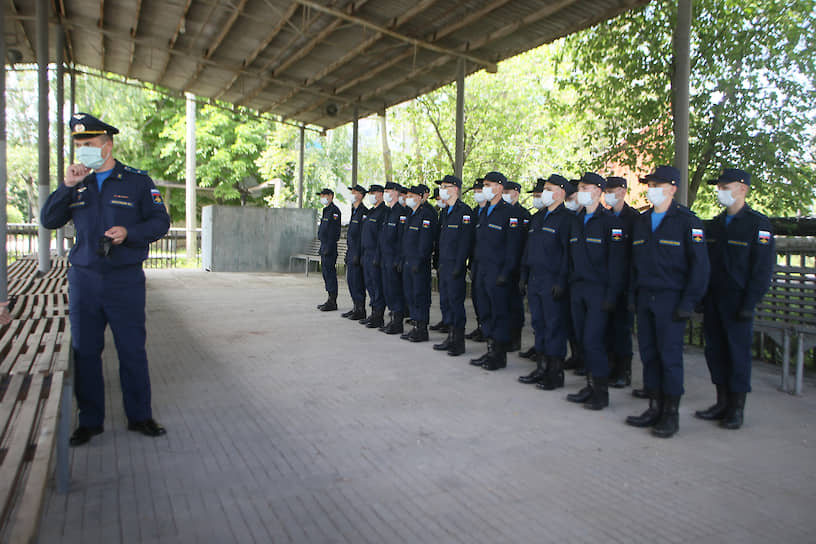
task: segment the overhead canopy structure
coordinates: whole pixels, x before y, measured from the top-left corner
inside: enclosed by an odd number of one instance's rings
[[[220,100],[275,115],[302,124],[332,129],[355,119],[355,105],[359,117],[379,112],[456,80],[458,60],[464,59],[467,74],[483,69],[494,71],[499,61],[605,20],[649,0],[204,0],[50,0],[50,23],[66,29],[66,61],[173,89]],[[13,62],[36,62],[35,1],[6,0],[5,41]]]

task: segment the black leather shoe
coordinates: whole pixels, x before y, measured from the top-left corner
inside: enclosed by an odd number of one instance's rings
[[[139,432],[144,435],[152,437],[158,437],[166,434],[166,429],[152,418],[137,422],[128,422],[128,430],[131,431]]]
[[[449,333],[450,329],[449,325],[448,325],[442,321],[428,327],[430,331],[436,331],[444,333]]]
[[[101,434],[104,430],[103,426],[93,427],[78,426],[71,436],[69,442],[72,447],[80,446],[90,441],[91,437]]]
[[[531,347],[531,348],[518,354],[519,357],[527,359],[535,360],[536,356],[536,351],[534,347]]]
[[[632,392],[632,396],[636,398],[642,399],[646,399],[650,398],[649,396],[649,392],[644,388],[642,389],[633,389]]]

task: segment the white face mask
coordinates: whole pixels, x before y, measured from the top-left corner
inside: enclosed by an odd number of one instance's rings
[[[403,196],[399,196],[398,199],[398,203],[401,205],[405,206],[405,199]]]
[[[667,198],[662,187],[651,187],[647,189],[647,199],[655,206],[659,206],[665,202]]]
[[[574,200],[570,201],[565,201],[565,207],[569,210],[575,212],[580,208],[580,204],[577,201]]]
[[[450,196],[450,194],[449,189],[445,188],[439,190],[439,199],[445,201],[449,200]]]
[[[389,204],[393,201],[393,197],[391,193],[387,192],[385,194],[384,192],[383,198],[386,203]]]
[[[487,199],[486,195],[482,192],[474,192],[474,198],[478,204],[486,201]]]
[[[736,200],[733,194],[732,190],[721,190],[717,189],[717,197],[719,204],[725,207],[729,207],[734,204]]]
[[[555,202],[554,195],[553,191],[546,190],[541,192],[541,200],[544,207],[548,207]]]
[[[590,191],[579,191],[577,194],[577,202],[578,204],[586,207],[591,205],[593,203],[592,194]]]
[[[83,146],[76,149],[76,154],[77,160],[89,169],[95,170],[101,167],[107,159],[102,156],[102,147]]]
[[[436,200],[438,201],[436,202],[437,206],[437,207],[442,208],[446,206],[446,204],[441,198]]]
[[[489,187],[485,186],[483,189],[482,194],[484,197],[486,201],[492,201],[492,199],[497,195],[494,191],[493,187]]]
[[[359,199],[360,198],[358,194],[352,193],[351,196],[351,200],[352,204],[356,203]]]
[[[508,193],[503,193],[502,195],[502,199],[506,202],[510,204],[512,204],[512,195]]]
[[[368,197],[368,199],[371,205],[376,206],[378,202],[375,194],[370,194]]]
[[[413,197],[410,197],[405,199],[405,204],[412,209],[416,207],[417,203],[417,199]]]
[[[619,201],[616,195],[612,193],[607,193],[604,195],[605,201],[609,206],[614,207],[619,203]]]
[[[329,203],[328,198],[324,197],[322,197],[321,196],[320,201],[323,206],[327,206]]]
[[[546,206],[545,205],[542,198],[540,197],[534,197],[532,201],[532,204],[534,208],[539,209],[539,210],[544,208]]]

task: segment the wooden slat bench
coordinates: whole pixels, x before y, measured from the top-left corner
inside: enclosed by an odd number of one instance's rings
[[[304,261],[305,265],[305,274],[308,278],[311,263],[315,262],[319,264],[321,262],[321,258],[319,254],[320,244],[319,240],[315,238],[304,252],[290,256],[289,263],[289,270],[291,273],[293,261],[300,260]],[[338,256],[337,261],[338,265],[344,262],[347,249],[346,239],[342,237],[338,242]]]

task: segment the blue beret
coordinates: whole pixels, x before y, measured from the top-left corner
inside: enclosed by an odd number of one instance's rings
[[[606,188],[619,188],[617,187],[627,188],[627,180],[622,177],[613,176],[609,176],[611,177],[607,177],[607,181]]]
[[[601,189],[605,189],[606,185],[606,179],[599,175],[595,173],[591,172],[586,172],[579,181],[582,183],[596,185],[600,187]]]
[[[89,139],[103,134],[114,135],[119,133],[118,129],[108,124],[101,121],[90,114],[80,112],[73,115],[69,123],[71,131],[72,137],[76,139]]]
[[[489,172],[484,176],[483,181],[488,181],[498,183],[504,185],[507,183],[507,179],[502,173],[498,172]]]
[[[750,186],[751,175],[747,172],[740,169],[730,168],[732,169],[725,169],[721,175],[717,179],[711,180],[707,183],[712,184],[738,182]]]
[[[654,172],[639,180],[642,183],[647,183],[651,181],[659,183],[668,183],[672,185],[676,185],[679,183],[681,175],[679,170],[675,167],[664,165],[659,165]]]

